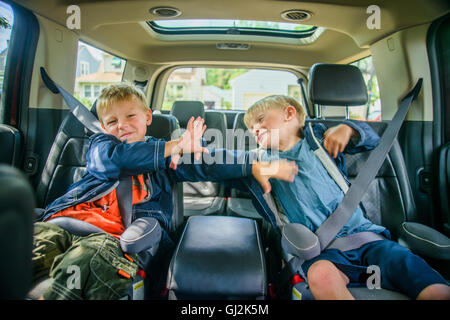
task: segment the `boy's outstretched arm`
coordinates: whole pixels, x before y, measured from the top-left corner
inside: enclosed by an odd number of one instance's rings
[[[182,158],[185,160],[179,164],[177,170],[168,170],[169,175],[174,182],[188,181],[193,182],[201,181],[224,182],[227,180],[239,179],[252,176],[258,181],[266,192],[270,192],[270,186],[269,179],[273,178],[292,182],[298,173],[298,169],[295,163],[284,160],[265,162],[256,161],[255,154],[241,150],[211,149],[209,154],[204,154],[201,161],[194,161],[192,156]]]
[[[189,122],[188,130],[178,139],[167,142],[159,139],[155,139],[148,141],[140,141],[132,143],[123,143],[113,135],[101,133],[94,134],[90,138],[89,148],[86,159],[88,172],[101,180],[116,179],[123,175],[137,175],[143,173],[166,169],[166,159],[171,155],[177,155],[181,153],[194,153],[195,157],[199,158],[202,152],[208,153],[208,149],[202,147],[200,140],[205,129],[204,120],[200,118],[195,119],[192,117]],[[199,138],[194,140],[194,136]]]
[[[178,181],[220,181],[245,177],[251,175],[259,182],[267,194],[272,189],[268,179],[273,178],[293,182],[295,175],[299,172],[295,162],[282,161],[264,162],[252,161],[249,153],[240,151],[234,151],[223,149],[212,150],[210,155],[204,157],[212,156],[215,160],[219,160],[219,163],[212,163],[204,160],[203,163],[198,163],[202,153],[209,154],[209,150],[201,145],[201,138],[206,128],[203,118],[198,117],[196,120],[192,117],[189,121],[186,130],[180,139],[166,143],[165,157],[171,155],[170,163],[169,167],[173,169],[173,172]],[[181,168],[177,171],[178,163],[182,154],[190,153],[194,155],[194,161],[189,161],[190,164],[185,165],[181,164]],[[230,159],[232,159],[231,164],[226,164]]]

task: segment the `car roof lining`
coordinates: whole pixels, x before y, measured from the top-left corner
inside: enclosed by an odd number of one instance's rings
[[[145,63],[153,63],[170,64],[185,60],[210,61],[213,55],[218,61],[245,61],[251,63],[280,63],[299,66],[307,68],[317,62],[338,62],[367,50],[371,44],[402,29],[430,22],[450,11],[450,4],[445,0],[426,2],[419,0],[399,0],[393,1],[371,0],[354,0],[350,3],[344,0],[311,0],[307,2],[266,0],[248,0],[244,7],[241,0],[198,0],[184,1],[180,0],[164,1],[139,1],[99,0],[95,1],[79,0],[75,2],[71,0],[48,0],[44,2],[29,0],[16,0],[15,2],[65,27],[68,16],[67,9],[69,5],[79,5],[81,13],[81,30],[74,30],[82,40],[99,48],[121,57]],[[314,43],[306,45],[253,41],[251,37],[244,38],[233,36],[221,40],[231,42],[242,42],[250,44],[249,51],[233,50],[218,50],[216,46],[217,40],[166,41],[153,35],[146,21],[162,19],[149,13],[149,9],[161,5],[178,8],[183,14],[175,19],[193,19],[197,18],[255,20],[275,21],[286,22],[280,16],[281,12],[290,9],[303,9],[313,13],[312,17],[304,23],[325,28],[323,33]],[[367,7],[375,4],[381,8],[381,29],[367,29],[366,22],[369,15],[366,11]]]

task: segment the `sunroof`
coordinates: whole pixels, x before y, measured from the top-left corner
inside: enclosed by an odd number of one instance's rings
[[[215,20],[197,19],[195,20],[160,20],[148,22],[149,26],[156,32],[167,34],[184,34],[188,33],[193,34],[242,34],[265,35],[277,36],[296,37],[304,37],[311,36],[317,28],[314,26],[290,23],[263,21],[241,20]]]

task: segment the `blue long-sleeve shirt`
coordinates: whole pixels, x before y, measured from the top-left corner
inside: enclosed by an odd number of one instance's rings
[[[295,161],[298,167],[298,174],[295,178],[293,183],[277,180],[271,180],[272,190],[281,205],[284,212],[290,222],[303,224],[315,233],[320,226],[338,206],[344,197],[344,193],[327,171],[305,139],[301,139],[297,144],[287,151],[275,153],[269,150],[263,155],[263,159],[272,160],[280,158]],[[357,144],[350,142],[344,152],[349,153],[354,153],[373,149],[378,145],[379,137],[367,124],[347,121],[346,123],[354,128],[361,136]],[[374,224],[365,217],[361,209],[357,208],[352,216],[338,234],[337,238],[358,232],[367,231],[378,233],[384,232],[386,228]],[[327,127],[317,123],[314,132],[321,139]],[[344,161],[344,155],[340,153],[338,161]],[[341,165],[342,173],[346,175],[346,167]]]

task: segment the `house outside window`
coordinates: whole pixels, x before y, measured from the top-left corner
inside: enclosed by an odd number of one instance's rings
[[[91,85],[85,85],[84,88],[84,97],[89,98],[91,97]]]
[[[82,76],[90,74],[89,73],[89,63],[85,61],[81,61],[80,64],[80,72]]]
[[[99,85],[95,85],[93,86],[94,88],[94,97],[97,98],[100,94],[101,90],[101,86]]]
[[[181,100],[191,100],[200,101],[204,104],[206,109],[227,110],[225,109],[240,110],[246,110],[254,103],[260,99],[270,95],[277,94],[290,95],[302,104],[302,98],[296,75],[288,71],[281,70],[259,69],[229,68],[193,67],[184,67],[173,70],[166,83],[164,98],[161,109],[166,111],[171,109],[174,102]]]
[[[127,61],[112,55],[80,41],[78,45],[78,53],[77,66],[74,95],[80,102],[88,108],[91,108],[96,99],[100,96],[102,89],[112,84],[121,82],[126,62]]]

